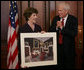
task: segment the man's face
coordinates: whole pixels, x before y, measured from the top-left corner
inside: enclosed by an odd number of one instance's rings
[[[58,9],[58,14],[60,18],[64,18],[67,14],[68,11],[64,9],[64,7],[63,6],[59,6]]]

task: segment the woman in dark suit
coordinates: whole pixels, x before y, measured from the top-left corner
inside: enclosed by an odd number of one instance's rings
[[[44,33],[44,30],[43,32],[40,26],[36,24],[37,16],[38,12],[37,9],[33,8],[27,8],[24,12],[24,14],[23,14],[26,20],[26,22],[23,26],[19,27],[19,44],[18,42],[19,48],[18,46],[19,51],[19,55],[20,63],[21,65],[21,57],[20,44],[20,33],[30,33],[39,32]]]

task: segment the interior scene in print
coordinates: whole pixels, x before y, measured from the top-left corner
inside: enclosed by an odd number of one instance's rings
[[[53,37],[39,37],[35,38],[25,38],[24,42],[25,40],[25,47],[24,45],[25,49],[25,62],[30,62],[43,61],[53,60]]]

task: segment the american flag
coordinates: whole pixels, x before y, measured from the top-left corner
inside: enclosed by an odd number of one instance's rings
[[[8,69],[18,69],[19,68],[19,64],[18,61],[19,63],[18,56],[18,52],[17,39],[17,34],[19,25],[18,24],[18,14],[16,1],[10,1],[10,8],[9,19],[8,32],[8,37],[7,41],[8,47],[8,52],[7,61],[7,65]]]

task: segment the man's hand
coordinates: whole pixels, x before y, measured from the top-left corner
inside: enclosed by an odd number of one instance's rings
[[[62,29],[63,26],[62,25],[61,21],[57,21],[57,26],[55,27]]]

